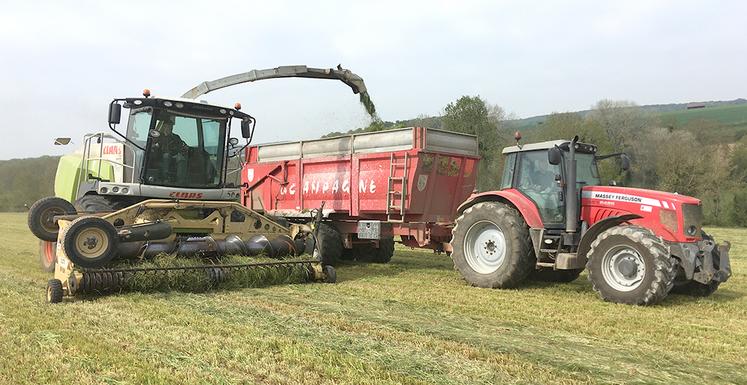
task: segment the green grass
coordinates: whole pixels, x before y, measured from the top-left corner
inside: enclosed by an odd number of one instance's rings
[[[701,299],[672,295],[660,306],[643,308],[602,302],[596,297],[584,275],[574,283],[554,285],[531,283],[517,290],[490,290],[467,287],[446,257],[423,252],[398,249],[391,265],[348,264],[338,268],[338,284],[299,284],[204,293],[129,293],[49,305],[44,302],[43,289],[48,276],[37,268],[37,242],[24,226],[24,214],[0,214],[0,274],[0,383],[66,384],[217,383],[313,384],[481,384],[520,383],[555,384],[618,383],[747,383],[747,280],[743,272],[747,269],[747,229],[711,229],[718,239],[731,239],[734,275],[713,297]]]

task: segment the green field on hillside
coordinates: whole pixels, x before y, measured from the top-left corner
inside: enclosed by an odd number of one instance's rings
[[[747,229],[709,229],[719,240],[731,239],[734,276],[713,297],[702,299],[672,295],[661,305],[647,308],[605,303],[596,298],[585,275],[571,284],[530,283],[517,290],[490,290],[466,286],[446,256],[399,248],[389,265],[347,264],[338,268],[338,284],[302,284],[209,293],[127,293],[48,306],[44,301],[44,288],[48,275],[37,268],[37,241],[25,227],[25,214],[0,214],[0,274],[0,384],[181,384],[214,383],[309,384],[564,384],[631,383],[692,384],[747,383],[747,257]]]

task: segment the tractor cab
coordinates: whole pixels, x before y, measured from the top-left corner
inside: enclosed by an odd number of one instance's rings
[[[546,227],[562,229],[566,221],[566,204],[569,199],[565,196],[564,181],[568,181],[570,163],[569,148],[572,142],[560,140],[508,147],[503,150],[506,161],[501,184],[501,189],[515,189],[519,191],[535,204]],[[594,186],[601,184],[596,159],[596,146],[583,143],[575,143],[575,169],[577,190],[584,186]]]

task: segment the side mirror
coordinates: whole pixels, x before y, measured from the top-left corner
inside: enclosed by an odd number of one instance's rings
[[[242,120],[241,125],[242,136],[243,138],[247,139],[251,138],[252,134],[252,120],[247,118],[247,119]]]
[[[558,165],[560,164],[562,160],[562,156],[561,151],[558,147],[553,147],[548,150],[548,162],[552,165]]]
[[[119,104],[115,102],[114,102],[110,104],[108,121],[110,125],[116,124],[120,124],[122,106]]]
[[[72,138],[64,137],[59,137],[61,138],[56,138],[54,142],[54,145],[66,145],[70,143],[71,139]]]
[[[630,159],[626,154],[622,154],[621,157],[621,161],[622,165],[621,165],[623,170],[626,171],[630,169]]]
[[[239,141],[237,138],[230,138],[229,141],[229,145],[232,147],[236,147],[238,145]]]

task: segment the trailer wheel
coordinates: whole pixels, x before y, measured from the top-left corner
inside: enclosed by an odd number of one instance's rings
[[[368,245],[361,248],[359,253],[357,259],[363,262],[386,264],[390,262],[394,252],[394,238],[380,239],[378,248]]]
[[[39,245],[40,266],[44,272],[54,272],[57,257],[56,252],[57,243],[48,241],[40,240]]]
[[[66,254],[73,263],[81,267],[90,268],[101,267],[116,257],[118,242],[117,232],[113,225],[103,219],[98,217],[87,216],[78,218],[71,223],[64,236],[63,245]]]
[[[539,269],[541,270],[536,270],[531,273],[529,278],[530,280],[546,282],[554,282],[567,283],[576,280],[584,269],[557,270],[549,269]]]
[[[29,210],[27,222],[29,228],[34,235],[41,240],[53,242],[57,241],[59,227],[57,223],[54,219],[55,216],[64,215],[71,215],[76,214],[76,209],[71,203],[64,199],[57,197],[47,197],[39,200],[34,203]]]
[[[534,267],[535,259],[531,245],[528,228],[524,220],[516,210],[505,204],[497,202],[483,202],[467,208],[457,220],[453,230],[451,244],[453,251],[451,255],[456,269],[460,271],[465,280],[474,286],[492,288],[511,288],[517,286],[526,279]]]
[[[90,195],[85,195],[77,199],[74,203],[75,208],[82,213],[104,213],[116,211],[128,207],[129,205],[127,201],[113,197],[103,195],[89,194]]]
[[[341,259],[343,248],[342,242],[340,234],[332,225],[325,223],[318,223],[318,229],[317,236],[318,248],[314,251],[321,254],[320,258],[323,265],[332,265],[337,261]]]
[[[641,305],[651,305],[662,301],[672,289],[677,270],[677,261],[671,257],[665,244],[648,229],[636,226],[621,225],[605,230],[593,242],[587,256],[587,267],[593,288],[603,300],[612,302]]]
[[[63,296],[63,289],[62,282],[57,279],[52,279],[48,281],[46,289],[46,296],[47,302],[51,304],[58,303],[62,302]]]

